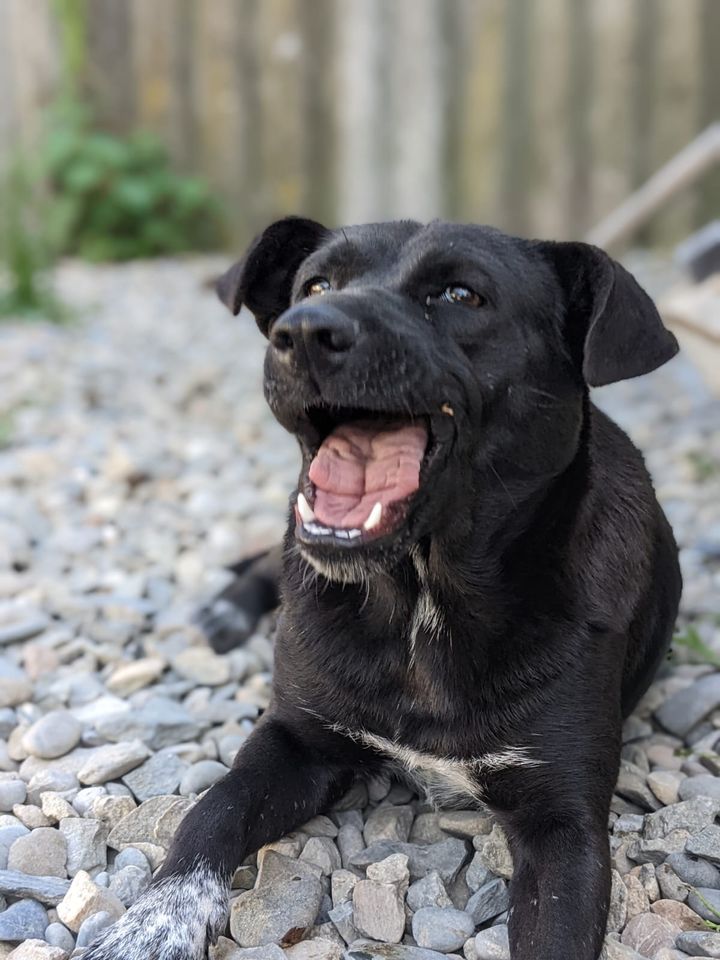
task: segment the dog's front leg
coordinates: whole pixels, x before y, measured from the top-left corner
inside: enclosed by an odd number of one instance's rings
[[[328,761],[320,744],[302,740],[268,713],[240,752],[229,775],[212,787],[182,821],[165,863],[149,889],[114,926],[89,948],[83,960],[205,960],[208,947],[223,931],[227,922],[229,885],[234,871],[247,855],[301,825],[326,806],[346,786],[351,775],[347,768]]]
[[[597,960],[604,939],[610,892],[610,853],[605,822],[588,822],[570,813],[560,821],[543,815],[515,818],[507,824],[516,868],[510,887],[511,907],[509,927],[512,960]]]

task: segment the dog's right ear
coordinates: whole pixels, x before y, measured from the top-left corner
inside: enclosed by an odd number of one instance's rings
[[[289,307],[294,277],[302,261],[329,236],[329,230],[315,221],[295,216],[289,216],[272,224],[253,241],[244,257],[221,276],[216,285],[216,290],[221,301],[237,316],[243,304],[253,313],[260,329],[266,335],[271,322]]]

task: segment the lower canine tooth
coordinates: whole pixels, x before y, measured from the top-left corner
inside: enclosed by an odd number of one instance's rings
[[[303,493],[299,492],[298,494],[297,501],[298,511],[304,524],[312,523],[315,519],[314,513]]]
[[[382,502],[377,502],[372,509],[369,515],[363,525],[363,529],[367,531],[371,530],[378,526],[381,521],[382,515]]]

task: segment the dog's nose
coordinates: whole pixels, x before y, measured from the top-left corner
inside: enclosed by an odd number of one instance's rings
[[[271,328],[270,341],[276,352],[287,359],[291,358],[300,363],[305,359],[313,364],[340,365],[356,345],[358,334],[356,323],[337,308],[327,304],[305,305],[301,304],[285,313]]]

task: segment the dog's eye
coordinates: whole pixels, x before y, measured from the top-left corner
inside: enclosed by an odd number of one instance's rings
[[[450,285],[443,290],[438,299],[446,302],[473,307],[480,307],[485,303],[485,299],[479,294],[470,288],[462,285]]]
[[[448,285],[439,295],[431,295],[427,297],[428,305],[434,301],[441,301],[454,304],[460,304],[471,307],[480,307],[486,302],[485,298],[470,288],[460,285]]]
[[[308,281],[303,288],[304,295],[307,297],[315,295],[321,295],[332,289],[332,284],[326,279],[319,276]]]

